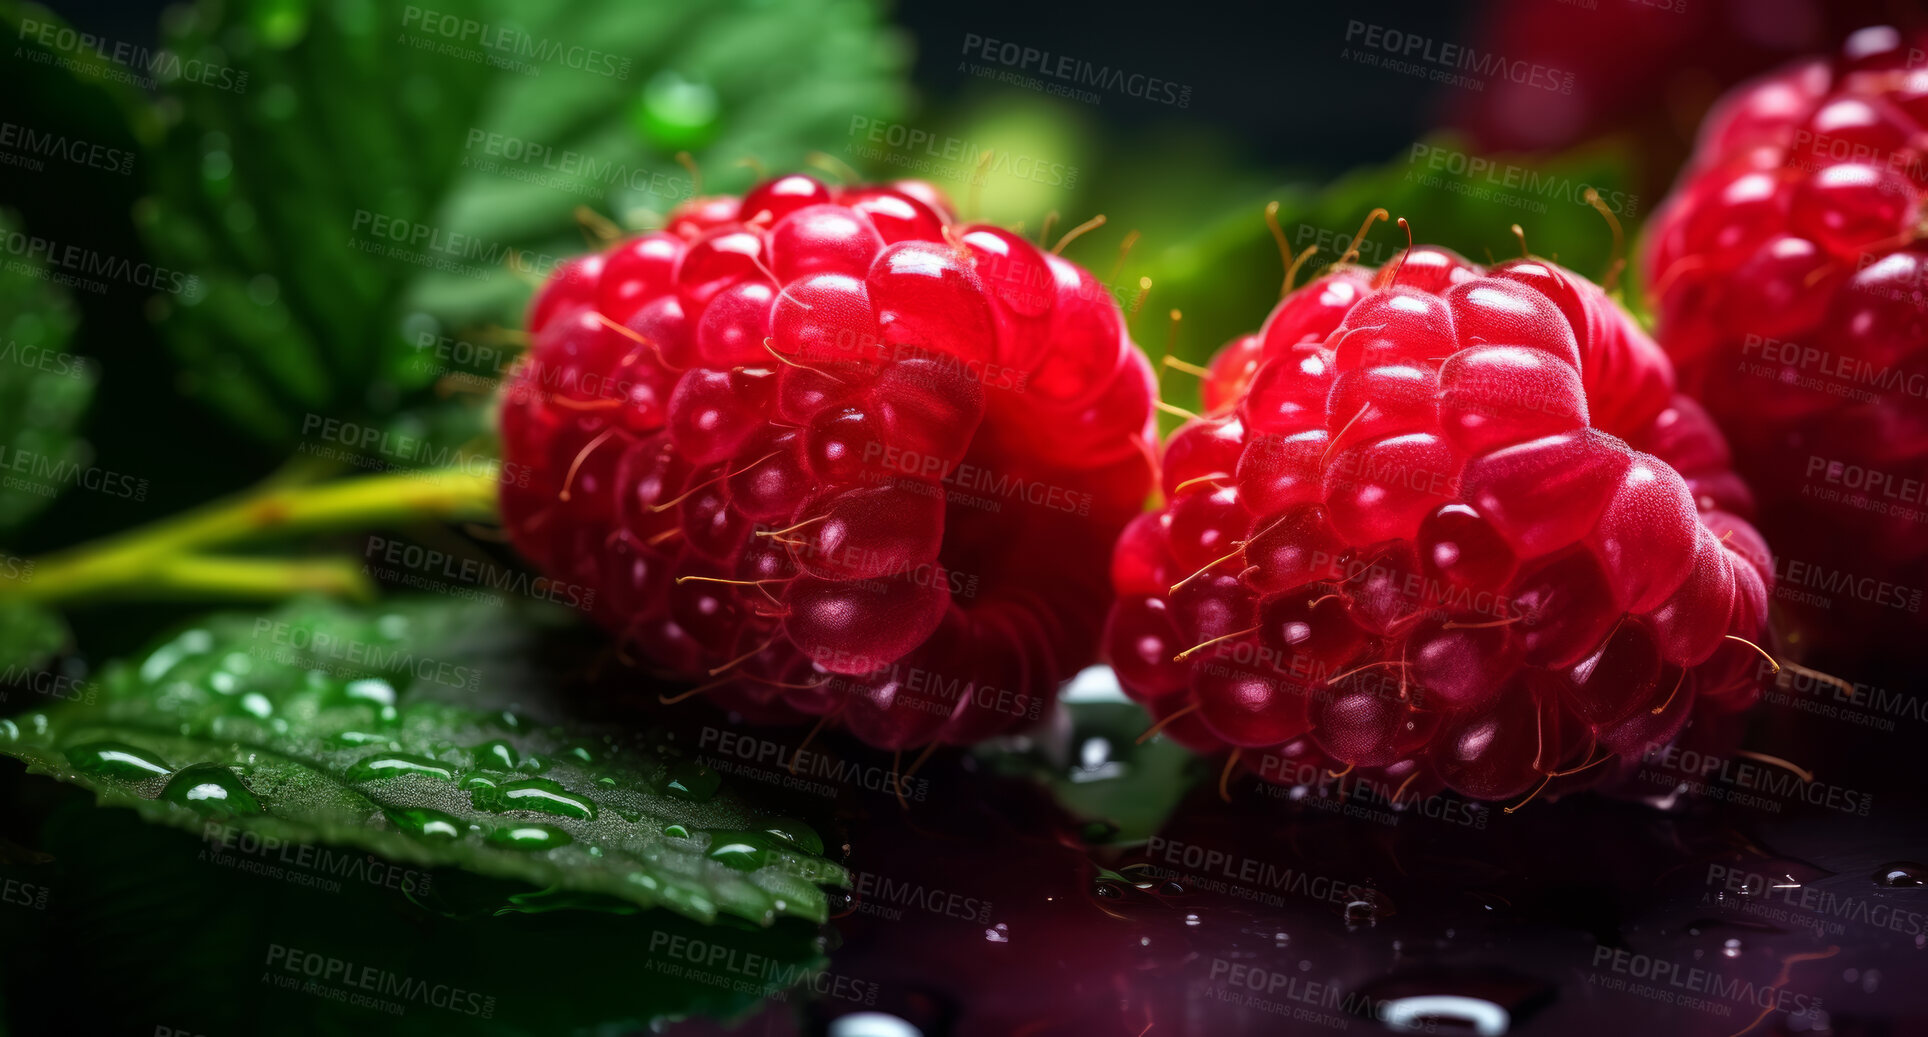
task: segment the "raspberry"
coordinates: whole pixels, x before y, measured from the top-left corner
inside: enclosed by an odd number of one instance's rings
[[[1282,299],[1260,332],[1235,340],[1213,361],[1203,392],[1211,413],[1178,429],[1163,454],[1164,509],[1135,519],[1118,541],[1105,649],[1124,687],[1176,740],[1205,753],[1229,747],[1259,777],[1291,784],[1310,767],[1361,768],[1405,792],[1449,787],[1480,800],[1512,797],[1559,779],[1570,788],[1605,773],[1609,755],[1636,756],[1679,733],[1696,701],[1737,709],[1758,695],[1756,648],[1771,582],[1764,546],[1743,517],[1752,507],[1713,425],[1691,400],[1675,394],[1667,357],[1596,285],[1543,260],[1512,260],[1484,270],[1443,249],[1404,252],[1375,273],[1346,265]]]
[[[1892,28],[1872,28],[1852,35],[1835,61],[1809,60],[1744,87],[1722,101],[1702,128],[1695,158],[1654,224],[1645,261],[1657,305],[1658,335],[1679,368],[1683,389],[1697,395],[1734,443],[1741,472],[1761,496],[1765,531],[1782,550],[1787,603],[1811,635],[1842,648],[1870,637],[1922,628],[1921,589],[1928,581],[1928,244],[1921,241],[1922,200],[1928,177],[1928,70],[1916,67],[1927,36],[1908,41]]]
[[[1109,546],[1149,493],[1153,380],[1107,291],[1082,269],[997,227],[955,224],[943,196],[924,183],[838,188],[795,174],[759,184],[742,198],[696,198],[671,213],[666,228],[564,263],[529,305],[530,352],[504,392],[502,516],[516,546],[551,578],[593,589],[594,617],[664,678],[696,682],[724,705],[761,720],[831,718],[883,748],[973,741],[1039,717],[1063,679],[1093,657],[1106,604]]]

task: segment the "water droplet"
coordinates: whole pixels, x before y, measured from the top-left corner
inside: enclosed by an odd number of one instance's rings
[[[821,854],[825,848],[821,838],[815,830],[800,820],[788,817],[766,819],[763,823],[763,831],[808,853]]]
[[[207,629],[198,629],[185,630],[172,641],[155,650],[143,663],[140,669],[140,676],[144,682],[156,683],[180,662],[189,656],[203,654],[211,649],[213,642],[212,635]]]
[[[674,797],[692,801],[702,802],[711,799],[720,787],[721,778],[716,772],[701,764],[689,761],[677,761],[670,764],[662,783],[662,791]]]
[[[1122,890],[1115,884],[1103,881],[1093,882],[1091,890],[1093,895],[1102,899],[1120,899],[1123,895]]]
[[[370,703],[382,707],[394,707],[396,700],[396,691],[387,680],[380,678],[364,678],[350,682],[343,690],[344,696],[350,700]]]
[[[512,745],[503,740],[490,740],[474,747],[471,751],[475,766],[486,769],[505,770],[515,770],[521,759]]]
[[[1743,947],[1742,941],[1738,938],[1729,938],[1723,943],[1722,954],[1728,958],[1737,958],[1741,955]]]
[[[372,745],[393,746],[390,736],[380,733],[356,731],[343,731],[326,740],[331,748],[344,748],[363,747]]]
[[[1184,918],[1184,924],[1189,927],[1197,927],[1200,923],[1200,919],[1198,915],[1194,913],[1187,913]]]
[[[199,763],[183,768],[172,777],[160,794],[160,798],[210,815],[226,815],[264,812],[261,804],[241,780],[228,767],[211,763]]]
[[[18,725],[10,718],[0,718],[0,738],[10,742],[18,740],[20,735]]]
[[[501,827],[490,832],[487,838],[491,844],[517,849],[535,851],[548,850],[573,842],[573,837],[567,832],[554,826],[536,823],[527,823]]]
[[[1000,943],[1009,943],[1010,939],[1007,924],[1001,922],[984,931],[987,942]]]
[[[1434,1032],[1437,1020],[1445,1020],[1462,1023],[1480,1037],[1497,1037],[1508,1032],[1511,1020],[1510,1013],[1501,1005],[1484,999],[1460,995],[1438,994],[1387,999],[1376,1013],[1385,1026],[1393,1030]],[[1466,1032],[1460,1027],[1448,1027],[1457,1032]]]
[[[113,741],[100,741],[72,747],[66,750],[67,759],[76,770],[122,780],[137,781],[170,775],[174,769],[156,755],[125,743]]]
[[[1368,925],[1376,923],[1376,907],[1370,900],[1362,899],[1356,899],[1348,902],[1345,906],[1344,911],[1345,919],[1348,925]]]
[[[768,864],[779,851],[779,842],[764,832],[728,830],[719,830],[708,833],[712,838],[706,856],[738,870],[751,871]]]
[[[692,149],[699,146],[713,135],[718,125],[720,102],[716,91],[707,83],[686,78],[678,72],[665,69],[645,85],[637,112],[637,118],[647,140],[664,150]]]
[[[457,839],[465,832],[461,822],[451,815],[429,808],[418,807],[414,808],[389,808],[384,811],[389,820],[399,828],[413,834],[436,839]]]
[[[923,1037],[922,1031],[904,1019],[887,1013],[871,1011],[864,1011],[841,1016],[830,1023],[825,1037]]]
[[[446,781],[454,779],[455,775],[451,768],[431,758],[416,755],[396,753],[382,753],[363,758],[348,768],[345,775],[347,780],[355,782],[389,778],[407,774],[420,775]]]
[[[1880,866],[1875,870],[1874,881],[1876,885],[1891,888],[1915,888],[1928,885],[1928,868],[1916,863],[1904,861],[1897,861]]]
[[[543,773],[551,768],[552,762],[546,757],[536,754],[530,754],[521,761],[519,769],[525,772],[538,774]]]
[[[582,820],[594,819],[598,814],[595,802],[571,792],[554,780],[540,777],[514,780],[494,787],[474,789],[470,797],[475,808],[499,812],[526,810]]]

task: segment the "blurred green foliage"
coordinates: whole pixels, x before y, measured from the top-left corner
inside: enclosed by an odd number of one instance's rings
[[[11,474],[0,486],[0,536],[13,531],[44,509],[73,478],[76,468],[87,463],[91,452],[75,431],[90,402],[98,373],[91,363],[69,351],[78,318],[67,291],[48,278],[54,273],[34,257],[8,261],[11,268],[0,280],[0,463]],[[18,233],[18,221],[14,215],[0,210],[0,236]],[[17,574],[0,570],[0,578],[17,578]]]
[[[419,399],[435,377],[461,362],[416,363],[420,351],[451,353],[442,337],[503,341],[533,283],[586,241],[574,214],[582,206],[636,228],[654,221],[695,187],[676,153],[689,149],[714,186],[742,188],[752,175],[732,163],[751,155],[775,168],[800,165],[817,140],[840,129],[854,110],[892,115],[906,102],[901,76],[908,52],[871,4],[841,1],[532,5],[483,0],[449,0],[427,8],[361,0],[212,0],[168,11],[160,44],[177,58],[151,98],[108,82],[142,144],[147,191],[134,214],[154,263],[186,275],[181,292],[156,296],[149,310],[183,366],[182,386],[266,442],[288,443],[311,412],[341,418],[385,415]],[[9,17],[53,18],[39,9],[21,8]]]

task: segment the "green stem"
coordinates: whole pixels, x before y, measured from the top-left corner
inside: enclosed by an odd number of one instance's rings
[[[176,598],[256,599],[276,600],[294,593],[319,593],[361,601],[373,600],[377,589],[352,558],[288,559],[186,555],[156,562],[141,586],[145,596]]]
[[[497,481],[494,466],[477,470],[452,468],[362,476],[317,485],[270,484],[145,526],[55,553],[38,561],[31,581],[0,581],[0,598],[11,596],[54,602],[168,589],[156,581],[172,580],[176,591],[191,587],[198,595],[218,592],[223,574],[234,579],[233,591],[245,597],[259,597],[271,589],[274,570],[264,561],[189,557],[207,548],[268,537],[433,521],[485,520],[494,516]],[[304,589],[297,577],[320,579],[325,587],[345,588],[340,580],[316,576],[317,568],[280,563],[292,582],[282,593]],[[211,562],[212,568],[198,577],[186,570]]]

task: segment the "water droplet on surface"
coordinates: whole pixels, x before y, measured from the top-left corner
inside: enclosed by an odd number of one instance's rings
[[[662,791],[674,797],[697,802],[707,801],[713,797],[721,785],[721,776],[704,765],[688,761],[677,761],[670,764],[662,783]]]
[[[715,133],[719,123],[720,101],[716,92],[707,82],[685,78],[681,73],[666,69],[645,84],[636,112],[637,122],[646,139],[662,150],[694,149],[705,142]]]
[[[779,851],[780,847],[777,840],[762,832],[730,830],[710,831],[711,843],[706,855],[710,858],[738,870],[751,871],[768,864]]]
[[[1743,948],[1742,941],[1738,938],[1729,938],[1723,943],[1722,954],[1728,958],[1738,958],[1741,954]]]
[[[517,849],[533,851],[549,850],[573,842],[573,837],[567,832],[554,826],[537,823],[527,823],[500,827],[490,832],[487,838],[491,844]]]
[[[825,1037],[923,1037],[922,1031],[900,1017],[880,1012],[859,1012],[839,1017],[831,1022]]]
[[[763,831],[799,849],[812,854],[821,854],[825,848],[820,836],[814,829],[800,820],[788,817],[770,818],[763,822]]]
[[[1376,906],[1370,899],[1354,899],[1345,904],[1344,910],[1345,920],[1349,926],[1370,925],[1376,922]]]
[[[454,779],[454,772],[447,766],[433,759],[416,755],[396,753],[382,753],[363,758],[349,767],[344,776],[348,781],[366,781],[411,774],[424,776],[446,781]]]
[[[557,781],[545,778],[528,778],[507,782],[491,788],[476,788],[470,796],[475,808],[499,812],[526,810],[582,820],[594,819],[597,815],[597,807],[593,801],[569,791]]]
[[[389,808],[384,811],[389,820],[401,830],[425,837],[440,839],[455,839],[464,834],[464,828],[459,820],[448,814],[431,808],[418,807],[414,808]]]
[[[684,826],[680,824],[672,824],[667,826],[662,830],[662,834],[667,837],[678,838],[688,838],[690,834],[689,830]]]
[[[71,747],[65,753],[70,764],[79,771],[127,781],[137,781],[172,774],[173,768],[156,755],[125,743],[113,741],[99,741]]]
[[[1876,885],[1889,888],[1915,888],[1928,886],[1928,868],[1916,863],[1904,861],[1898,861],[1882,865],[1875,870],[1874,881]]]
[[[344,731],[329,738],[326,743],[332,748],[348,748],[375,745],[393,745],[389,735],[374,732]]]
[[[471,750],[474,765],[481,768],[499,770],[515,770],[520,762],[520,758],[514,747],[504,740],[492,740],[476,746]]]
[[[394,707],[396,700],[396,691],[387,680],[380,678],[363,678],[351,682],[344,687],[343,694],[349,700],[369,703],[381,707]]]
[[[1445,1020],[1459,1023],[1481,1037],[1497,1037],[1508,1032],[1511,1020],[1508,1011],[1500,1005],[1483,999],[1459,995],[1441,994],[1395,998],[1384,1002],[1375,1013],[1388,1029],[1400,1031],[1439,1032],[1436,1021]],[[1467,1032],[1463,1027],[1452,1027],[1449,1032]]]
[[[241,780],[227,767],[211,763],[200,763],[183,768],[171,778],[160,794],[160,798],[208,815],[223,816],[246,813],[257,814],[265,812],[261,804]]]

